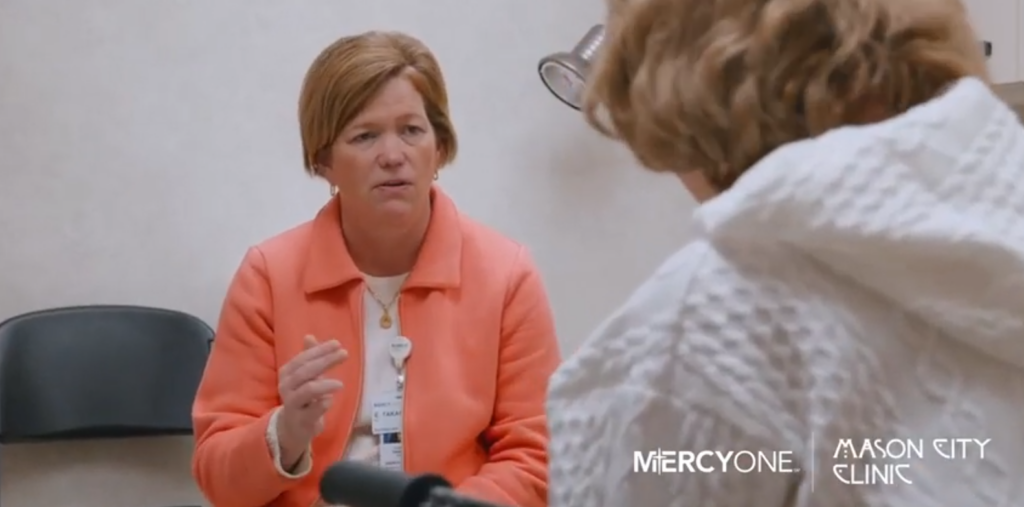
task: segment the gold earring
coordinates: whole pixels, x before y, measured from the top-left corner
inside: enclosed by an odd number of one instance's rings
[[[330,196],[334,196],[337,195],[338,191],[338,187],[333,185],[331,185],[330,188]]]

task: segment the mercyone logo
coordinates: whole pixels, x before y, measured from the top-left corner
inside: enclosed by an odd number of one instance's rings
[[[840,438],[826,442],[824,452],[819,453],[816,449],[820,444],[812,435],[807,448],[801,451],[801,461],[798,465],[793,451],[705,450],[696,451],[680,450],[633,451],[633,472],[658,474],[675,473],[805,473],[813,492],[819,470],[845,486],[914,485],[912,469],[917,467],[916,462],[922,462],[922,467],[932,459],[935,463],[955,461],[978,463],[987,459],[987,447],[992,441],[988,438],[959,437],[951,438]]]
[[[676,451],[659,449],[655,451],[634,451],[633,460],[633,473],[703,473],[724,472],[747,473],[765,472],[784,473],[795,473],[800,471],[794,467],[793,451],[709,451]]]

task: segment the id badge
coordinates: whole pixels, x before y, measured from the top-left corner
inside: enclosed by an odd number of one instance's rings
[[[403,450],[400,433],[389,433],[378,436],[380,442],[379,449],[380,467],[386,470],[397,471],[403,471],[404,467]]]
[[[387,434],[398,433],[402,432],[403,402],[402,393],[398,391],[390,391],[374,396],[372,400],[372,433],[379,436]]]

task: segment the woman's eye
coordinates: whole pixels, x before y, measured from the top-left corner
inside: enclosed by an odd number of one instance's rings
[[[374,135],[368,132],[366,133],[362,133],[356,136],[351,140],[354,142],[366,142],[373,139]]]
[[[424,129],[418,126],[412,125],[404,127],[407,134],[419,134],[425,131],[424,130]]]

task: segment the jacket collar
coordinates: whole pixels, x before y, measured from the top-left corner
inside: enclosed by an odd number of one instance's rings
[[[450,288],[459,286],[462,248],[462,232],[460,216],[452,200],[436,186],[430,190],[432,213],[424,241],[415,264],[405,284],[405,288]],[[355,264],[348,250],[342,233],[341,222],[340,196],[336,195],[319,211],[313,222],[310,246],[304,270],[303,288],[307,294],[335,288],[356,280],[361,280],[363,276]]]

